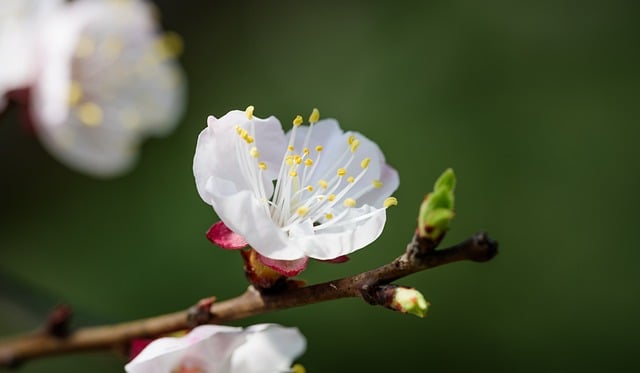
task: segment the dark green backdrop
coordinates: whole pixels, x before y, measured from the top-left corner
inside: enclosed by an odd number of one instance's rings
[[[379,143],[389,162],[400,171],[399,206],[391,210],[383,237],[342,265],[312,263],[302,277],[314,283],[378,266],[400,254],[412,233],[419,201],[442,170],[452,166],[458,174],[457,217],[444,244],[452,244],[481,229],[500,240],[501,254],[488,264],[458,263],[411,276],[399,282],[419,288],[433,304],[427,319],[420,319],[369,306],[359,300],[343,300],[254,317],[236,325],[270,321],[299,327],[308,339],[308,350],[300,360],[310,372],[363,371],[604,371],[632,367],[637,351],[640,253],[633,234],[640,183],[637,151],[640,86],[639,13],[634,1],[409,1],[381,2],[159,1],[165,26],[182,34],[186,47],[183,62],[189,78],[189,104],[183,121],[174,135],[145,143],[137,169],[123,178],[102,182],[75,173],[56,163],[18,123],[14,111],[0,120],[0,335],[36,328],[46,311],[60,300],[72,303],[77,310],[76,325],[122,321],[182,309],[203,296],[233,297],[246,289],[239,256],[213,247],[203,235],[216,216],[197,196],[191,170],[196,137],[208,116],[253,104],[259,117],[274,114],[287,123],[297,114],[319,107],[323,116],[337,118],[344,128],[360,131]],[[27,363],[22,372],[118,372],[125,362],[105,353],[54,358]]]

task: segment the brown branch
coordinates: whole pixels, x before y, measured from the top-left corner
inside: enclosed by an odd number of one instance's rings
[[[251,287],[243,294],[235,298],[216,303],[213,298],[204,299],[191,309],[140,320],[111,325],[81,328],[66,336],[57,336],[44,330],[0,342],[0,367],[12,367],[33,358],[76,352],[115,349],[121,350],[126,348],[131,340],[138,338],[153,338],[169,333],[190,328],[203,323],[213,323],[217,324],[246,318],[268,312],[347,297],[359,297],[371,304],[384,305],[373,295],[378,287],[413,273],[453,262],[466,260],[481,262],[489,260],[497,254],[497,243],[482,232],[459,244],[442,250],[425,249],[416,238],[409,244],[405,253],[390,263],[369,271],[337,280],[300,288],[288,289],[276,294],[262,294]],[[203,305],[209,306],[210,314],[203,317],[202,309]]]

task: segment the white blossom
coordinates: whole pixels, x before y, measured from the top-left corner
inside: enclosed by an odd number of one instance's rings
[[[137,356],[124,367],[128,373],[176,373],[180,372],[201,373],[276,373],[291,372],[292,361],[303,353],[306,347],[306,340],[297,328],[289,328],[274,324],[258,324],[245,329],[218,325],[203,325],[195,328],[184,337],[168,337],[157,339],[150,344]]]
[[[390,195],[399,185],[398,173],[386,163],[384,156],[376,144],[357,132],[343,132],[334,119],[319,120],[319,113],[314,109],[307,126],[303,126],[301,117],[297,116],[291,131],[285,135],[279,121],[274,117],[263,119],[253,116],[253,106],[245,111],[232,111],[220,118],[209,117],[207,126],[199,136],[194,159],[194,173],[198,191],[203,200],[212,206],[223,223],[242,238],[261,255],[273,261],[268,266],[279,267],[274,261],[298,261],[302,264],[307,257],[323,260],[331,260],[351,253],[369,244],[380,235],[386,220],[386,208],[398,202]]]

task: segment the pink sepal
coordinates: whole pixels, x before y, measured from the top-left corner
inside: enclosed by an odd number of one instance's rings
[[[279,260],[271,259],[262,255],[257,252],[257,257],[261,263],[279,273],[285,276],[290,277],[296,276],[300,273],[306,268],[308,260],[308,256],[303,258],[295,260]]]
[[[129,356],[131,361],[132,360],[145,348],[152,342],[155,340],[153,339],[144,338],[140,339],[133,339],[130,344],[130,350],[129,352],[130,356]]]
[[[347,255],[343,255],[332,259],[323,260],[319,260],[319,261],[327,263],[338,264],[346,262],[350,259]]]
[[[248,244],[243,237],[235,233],[230,229],[221,221],[212,225],[206,233],[206,237],[213,243],[219,246],[224,249],[239,249],[247,246]]]

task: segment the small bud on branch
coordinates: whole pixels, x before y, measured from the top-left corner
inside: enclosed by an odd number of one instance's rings
[[[442,239],[449,227],[450,223],[454,216],[454,191],[456,181],[454,171],[449,168],[439,177],[435,183],[433,192],[426,195],[419,209],[417,233],[418,233],[418,239],[421,243],[421,247],[426,251],[433,250]]]

